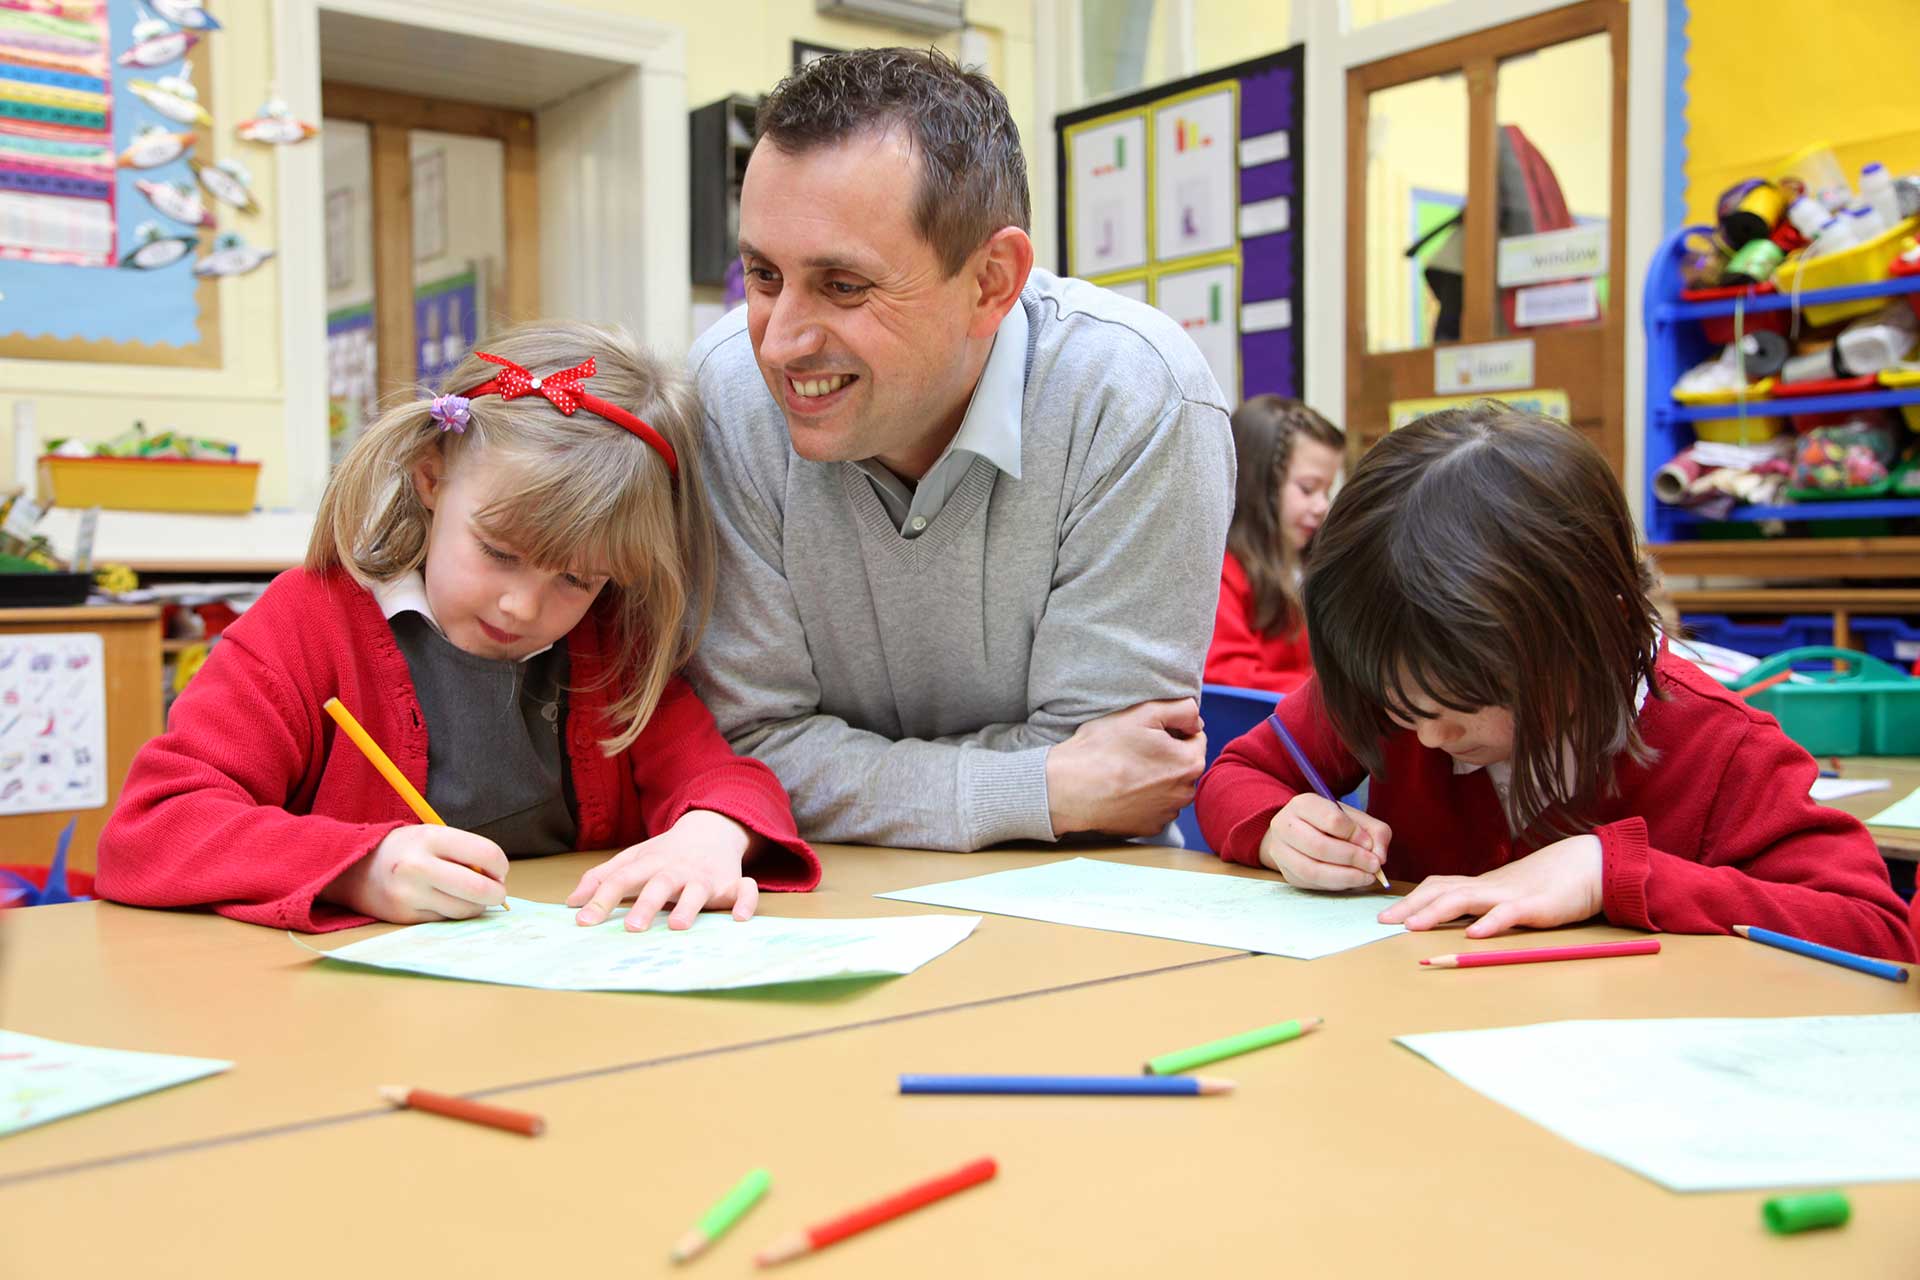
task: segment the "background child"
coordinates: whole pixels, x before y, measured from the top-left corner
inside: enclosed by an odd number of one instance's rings
[[[1302,402],[1268,394],[1248,399],[1230,418],[1237,459],[1236,503],[1227,539],[1215,629],[1204,666],[1206,682],[1290,693],[1311,675],[1311,661],[1299,593],[1304,555],[1327,513],[1346,442],[1344,433]]]
[[[796,832],[784,792],[766,766],[734,756],[679,671],[697,638],[713,585],[714,544],[699,452],[700,410],[689,384],[616,331],[552,321],[516,327],[465,359],[447,378],[453,394],[403,405],[373,422],[333,475],[320,507],[305,567],[282,574],[224,637],[173,707],[167,732],[142,749],[99,845],[99,893],[138,906],[210,905],[233,918],[304,930],[472,916],[503,900],[508,849],[517,854],[631,846],[586,874],[568,900],[588,925],[637,895],[628,928],[644,928],[668,900],[678,929],[708,905],[751,916],[759,888],[805,890],[818,883],[818,861]],[[337,695],[449,825],[422,825],[321,708]]]
[[[1372,774],[1368,814],[1352,814],[1313,794],[1267,724],[1231,743],[1200,784],[1196,811],[1209,844],[1231,860],[1274,868],[1295,886],[1357,889],[1381,866],[1420,885],[1379,917],[1419,931],[1471,914],[1468,937],[1490,937],[1518,926],[1551,927],[1602,915],[1617,926],[1710,934],[1750,923],[1872,955],[1911,960],[1915,948],[1876,846],[1859,822],[1808,799],[1818,765],[1764,716],[1665,648],[1647,592],[1648,578],[1623,496],[1600,454],[1570,427],[1488,403],[1431,415],[1388,436],[1362,459],[1318,534],[1304,593],[1316,678],[1277,713],[1337,794]]]

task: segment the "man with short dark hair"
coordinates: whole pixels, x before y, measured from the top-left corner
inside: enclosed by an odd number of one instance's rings
[[[747,303],[699,339],[690,358],[709,419],[708,453],[722,552],[715,616],[692,672],[729,741],[771,765],[790,791],[802,829],[812,839],[964,850],[1012,839],[1054,839],[1075,832],[1157,835],[1190,799],[1205,756],[1195,697],[1212,623],[1233,489],[1233,453],[1222,394],[1195,346],[1171,319],[1115,293],[1034,270],[1025,164],[1005,100],[990,80],[933,52],[881,48],[827,56],[792,74],[765,102],[740,204]]]

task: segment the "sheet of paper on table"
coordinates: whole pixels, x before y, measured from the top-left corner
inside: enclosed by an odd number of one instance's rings
[[[410,926],[322,953],[328,961],[481,982],[561,990],[690,992],[908,974],[966,939],[979,918],[926,915],[857,919],[792,919],[759,915],[743,923],[719,913],[703,913],[688,931],[668,930],[664,911],[646,932],[628,932],[624,909],[594,928],[576,925],[574,908],[509,898],[511,910],[468,919]]]
[[[1375,917],[1391,899],[1382,893],[1328,894],[1293,888],[1275,878],[1253,878],[1137,866],[1073,857],[1041,865],[885,893],[879,897],[1311,960],[1404,932],[1400,925],[1381,925]]]
[[[0,1136],[228,1070],[233,1064],[227,1061],[95,1047],[0,1030]]]
[[[1704,1191],[1828,1185],[1920,1178],[1920,1014],[1886,1015],[1735,1019],[1588,1020],[1401,1036],[1396,1040],[1471,1088],[1566,1139],[1675,1191]]]

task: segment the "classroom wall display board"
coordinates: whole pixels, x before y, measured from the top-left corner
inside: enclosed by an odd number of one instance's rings
[[[171,25],[138,0],[62,0],[58,5],[0,4],[0,356],[214,367],[219,363],[217,282],[194,268],[202,228],[211,228],[228,172],[215,164],[202,33]]]
[[[1206,358],[1231,405],[1262,392],[1298,397],[1302,389],[1302,232],[1292,219],[1302,191],[1303,47],[1296,47],[1056,117],[1062,271],[1155,306],[1182,324]]]
[[[10,634],[0,638],[0,815],[94,809],[108,802],[104,650],[101,635],[85,633]]]

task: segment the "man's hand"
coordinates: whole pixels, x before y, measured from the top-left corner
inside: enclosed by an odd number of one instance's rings
[[[1083,831],[1098,831],[1126,837],[1159,834],[1193,798],[1195,785],[1205,766],[1205,737],[1196,702],[1191,698],[1143,703],[1081,724],[1069,740],[1051,747],[1045,759],[1050,815],[1056,837]]]

